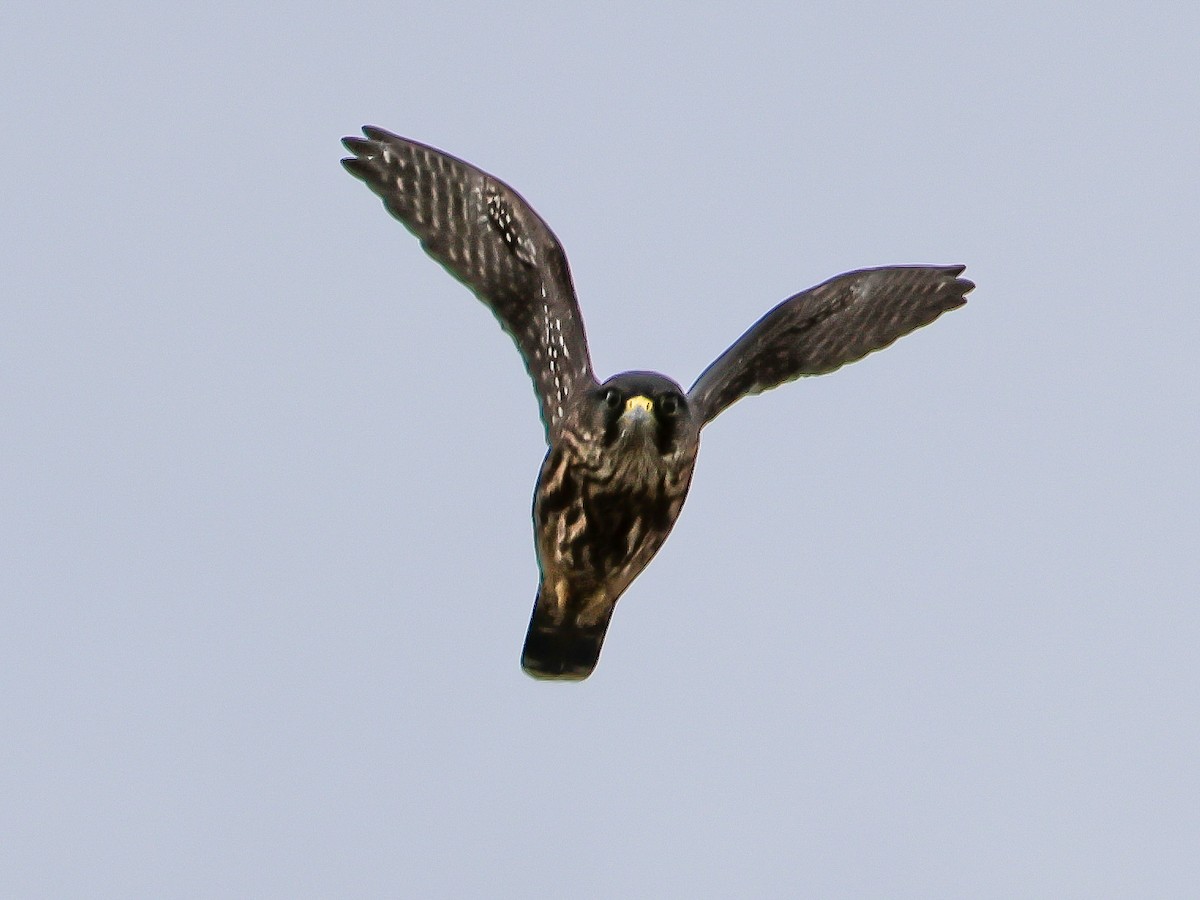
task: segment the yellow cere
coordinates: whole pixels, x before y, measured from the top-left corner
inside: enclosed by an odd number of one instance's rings
[[[635,396],[627,401],[625,408],[626,413],[632,412],[639,407],[648,413],[652,412],[653,404],[651,400],[644,396]]]

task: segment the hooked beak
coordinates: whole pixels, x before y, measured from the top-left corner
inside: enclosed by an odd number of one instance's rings
[[[621,418],[626,420],[639,421],[645,420],[653,417],[653,402],[648,398],[640,395],[630,398],[626,403]]]
[[[653,402],[646,396],[635,396],[626,401],[624,410],[618,420],[620,431],[625,435],[627,440],[631,440],[638,444],[651,443],[657,430],[657,424],[653,409]]]

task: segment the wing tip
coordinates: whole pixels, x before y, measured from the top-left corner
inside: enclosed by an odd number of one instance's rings
[[[399,140],[399,137],[393,133],[381,127],[372,125],[363,125],[362,130],[368,139],[375,142],[385,142],[393,140]]]
[[[374,156],[378,154],[380,144],[402,140],[387,130],[377,126],[363,125],[362,130],[365,137],[357,135],[346,136],[341,139],[341,143],[346,150],[361,158]]]
[[[950,282],[952,302],[948,305],[947,309],[959,308],[967,303],[966,295],[975,289],[976,285],[972,280],[960,277],[965,270],[966,265],[955,265],[946,267],[944,271],[954,279]]]
[[[367,181],[371,174],[371,166],[370,161],[376,154],[375,144],[370,140],[357,136],[347,136],[342,138],[341,142],[344,148],[354,156],[341,158],[341,164],[346,171],[360,180]]]
[[[365,181],[370,177],[371,171],[367,162],[362,157],[350,157],[341,159],[341,164],[348,173],[357,178]]]

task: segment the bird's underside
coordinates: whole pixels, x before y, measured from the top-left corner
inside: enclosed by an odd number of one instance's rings
[[[533,500],[535,543],[541,578],[522,658],[524,669],[538,678],[580,680],[594,669],[616,601],[660,549],[680,512],[691,478],[702,427],[740,398],[804,376],[829,373],[889,344],[962,304],[974,284],[960,277],[963,266],[895,266],[859,270],[838,276],[783,301],[753,325],[702,373],[687,393],[667,377],[647,372],[622,373],[600,384],[595,377],[566,257],[554,233],[519,194],[498,179],[448,154],[374,127],[365,127],[365,138],[349,137],[342,142],[354,155],[342,164],[381,197],[387,210],[415,234],[426,251],[488,306],[516,344],[536,389],[548,446]]]

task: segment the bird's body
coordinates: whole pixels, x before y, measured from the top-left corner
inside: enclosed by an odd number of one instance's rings
[[[521,660],[526,671],[538,678],[580,680],[593,671],[617,600],[658,551],[676,521],[690,485],[702,427],[736,400],[805,375],[826,373],[882,347],[963,303],[972,283],[958,277],[962,266],[900,266],[849,272],[787,299],[769,312],[702,373],[689,391],[656,372],[626,372],[601,383],[595,378],[565,254],[549,228],[515,190],[451,155],[369,126],[365,138],[345,138],[344,145],[356,155],[342,163],[382,198],[388,210],[419,238],[426,251],[486,303],[516,342],[538,393],[548,446],[534,494],[533,521],[541,580]]]
[[[558,678],[585,677],[594,667],[617,599],[657,553],[677,519],[689,487],[697,453],[699,425],[693,419],[681,389],[673,381],[652,373],[627,373],[609,380],[572,407],[560,441],[551,446],[543,463],[535,492],[533,515],[541,581],[522,660],[525,670],[538,677]]]

